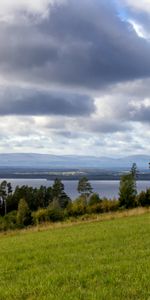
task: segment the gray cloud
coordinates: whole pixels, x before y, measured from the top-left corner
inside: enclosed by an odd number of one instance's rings
[[[52,6],[50,15],[48,19],[42,19],[39,24],[30,23],[28,26],[1,26],[0,42],[1,46],[0,55],[0,60],[1,72],[8,76],[15,74],[15,76],[26,81],[42,82],[64,86],[72,86],[98,89],[108,84],[131,79],[146,77],[150,76],[150,62],[149,57],[150,45],[145,41],[138,38],[136,34],[126,22],[122,22],[117,15],[114,5],[103,0],[84,1],[78,2],[74,0],[69,0],[66,5]]]
[[[142,104],[139,108],[133,110],[132,115],[132,119],[133,121],[137,121],[142,123],[145,122],[150,124],[150,106],[146,107],[146,106]]]
[[[10,24],[0,20],[0,91],[1,145],[1,149],[8,148],[7,143],[18,152],[20,148],[30,151],[36,147],[40,151],[62,152],[69,153],[76,152],[83,154],[98,154],[108,153],[112,154],[132,152],[149,151],[149,134],[148,129],[150,117],[150,109],[143,101],[150,98],[149,88],[150,68],[150,43],[146,40],[140,38],[127,21],[122,22],[118,14],[118,9],[115,5],[116,1],[96,0],[84,0],[80,1],[69,0],[50,6],[50,14],[44,17],[42,12],[37,14],[21,11],[21,8]],[[141,14],[128,8],[128,15],[140,23],[147,31],[149,24],[149,16],[146,12]],[[45,5],[41,11],[45,12]],[[3,85],[5,80],[6,89]]]
[[[109,133],[120,132],[127,131],[132,127],[129,124],[124,122],[123,124],[122,124],[116,120],[104,120],[99,119],[99,120],[94,121],[90,123],[89,128],[92,131],[96,133]]]
[[[54,115],[78,116],[84,116],[89,115],[95,112],[95,107],[93,99],[87,96],[76,94],[61,94],[54,92],[43,92],[37,91],[39,92],[29,90],[21,89],[17,90],[11,89],[4,89],[0,94],[0,115],[25,115],[29,116],[44,115]]]
[[[117,101],[111,105],[112,114],[113,118],[121,127],[124,126],[125,123],[130,122],[136,122],[145,123],[145,122],[150,124],[150,98],[146,99],[149,103],[148,105],[145,104],[144,99],[144,98],[139,100],[138,97],[131,98],[126,96],[127,99],[121,102]]]

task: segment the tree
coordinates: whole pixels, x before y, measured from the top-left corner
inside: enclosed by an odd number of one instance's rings
[[[4,204],[4,210],[6,216],[7,213],[7,197],[12,194],[12,188],[11,183],[9,183],[5,180],[1,182],[0,187],[0,195],[1,203]]]
[[[58,204],[62,209],[66,208],[70,201],[71,201],[67,194],[65,193],[64,189],[64,185],[61,181],[61,180],[56,178],[52,187],[53,202],[58,203]]]
[[[61,181],[60,179],[56,178],[54,181],[54,183],[52,187],[52,193],[54,198],[57,197],[55,198],[59,198],[64,191],[64,185]]]
[[[92,190],[93,190],[91,185],[88,180],[87,177],[83,177],[79,180],[77,189],[80,194],[85,196],[86,198],[90,196],[91,193],[92,195]]]
[[[17,224],[21,226],[26,226],[31,224],[31,213],[28,205],[26,201],[24,200],[26,199],[21,199],[19,202],[17,214]]]
[[[138,175],[138,169],[136,163],[133,163],[132,167],[131,168],[130,172],[132,175],[135,181],[137,179]]]
[[[119,191],[119,198],[120,206],[123,207],[127,208],[134,207],[135,205],[135,201],[137,193],[136,184],[135,185],[135,180],[132,173],[131,172],[128,174],[126,174],[121,177]]]
[[[7,193],[8,195],[12,194],[12,187],[10,182],[8,182],[7,185]]]

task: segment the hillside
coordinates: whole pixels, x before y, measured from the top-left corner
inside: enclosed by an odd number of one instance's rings
[[[74,168],[90,168],[111,169],[130,168],[133,162],[137,163],[139,169],[148,169],[148,164],[150,160],[150,156],[146,155],[138,155],[119,158],[101,157],[88,156],[68,155],[62,156],[45,154],[23,153],[0,153],[0,167],[17,167],[40,168],[67,168],[65,169]]]
[[[150,218],[148,213],[144,215],[117,219],[107,221],[76,225],[64,228],[56,228],[40,232],[30,232],[18,233],[11,235],[0,235],[0,255],[2,258],[0,266],[0,291],[1,299],[6,300],[20,300],[24,299],[41,300],[76,300],[80,299],[87,300],[101,300],[105,299],[112,300],[124,300],[128,299],[133,300],[149,300],[150,292],[149,280],[150,276],[149,260],[150,254],[150,243],[149,234]]]

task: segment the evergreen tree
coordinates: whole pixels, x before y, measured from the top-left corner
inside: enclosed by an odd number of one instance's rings
[[[67,194],[65,193],[64,189],[64,185],[61,181],[61,180],[56,178],[52,187],[53,202],[59,203],[58,204],[62,209],[66,208],[70,201],[71,201]]]
[[[61,181],[60,179],[56,178],[52,187],[52,190],[53,198],[59,198],[64,191],[64,185]]]
[[[92,195],[92,190],[93,190],[91,185],[87,178],[88,177],[83,177],[79,180],[77,189],[80,194],[86,196],[84,197],[89,197],[90,195],[91,193]]]
[[[137,179],[138,175],[138,169],[136,163],[133,163],[132,167],[131,168],[130,172],[132,175],[135,181]]]
[[[120,206],[123,207],[127,208],[134,207],[135,205],[135,199],[137,194],[136,183],[134,178],[132,174],[133,173],[128,173],[130,174],[126,174],[121,177],[119,191],[119,198]]]

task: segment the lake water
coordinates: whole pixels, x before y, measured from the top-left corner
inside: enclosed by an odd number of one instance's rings
[[[94,192],[99,193],[100,197],[104,197],[111,198],[118,197],[119,183],[119,181],[105,181],[107,180],[101,181],[96,180],[90,181]],[[34,187],[39,187],[43,185],[47,187],[52,186],[53,182],[54,181],[49,181],[45,179],[6,179],[9,182],[11,182],[13,189],[17,186],[15,185],[23,186],[21,185],[26,185]],[[70,199],[75,199],[78,195],[77,189],[78,181],[76,180],[65,180],[67,181],[63,181],[65,188],[65,192],[72,198]],[[138,192],[145,190],[150,187],[150,181],[137,181],[137,186]],[[0,183],[1,182],[5,179],[0,179]]]

